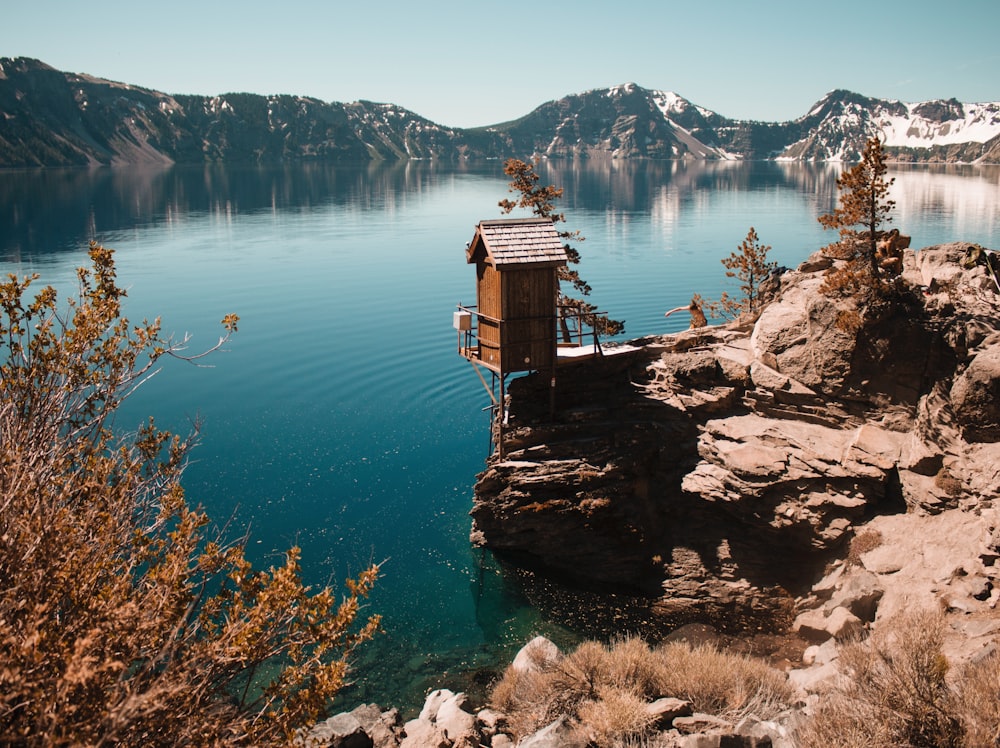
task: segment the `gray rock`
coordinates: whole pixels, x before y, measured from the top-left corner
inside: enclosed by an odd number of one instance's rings
[[[842,579],[838,589],[834,592],[826,608],[831,611],[840,606],[848,610],[861,621],[868,622],[875,620],[878,603],[884,593],[883,587],[876,575],[866,570],[858,570],[848,574]]]
[[[822,642],[832,637],[830,633],[827,629],[827,617],[825,611],[821,609],[812,609],[799,614],[794,620],[792,628],[794,632],[805,639],[813,641]]]
[[[476,718],[470,713],[462,709],[465,701],[465,694],[459,693],[444,701],[440,706],[437,712],[435,723],[455,745],[467,744],[472,745],[478,744],[476,728]]]
[[[669,727],[675,718],[689,716],[693,714],[692,702],[670,697],[663,697],[646,705],[646,712],[654,719],[654,723],[662,728]]]
[[[832,662],[839,657],[839,649],[836,643],[835,639],[831,638],[821,644],[809,646],[803,653],[802,661],[806,666],[819,665],[824,665]]]
[[[734,727],[733,723],[717,716],[701,713],[694,713],[690,715],[678,717],[673,720],[673,727],[683,734],[706,733],[710,731],[727,734],[732,734]]]
[[[772,368],[789,378],[815,391],[831,395],[839,395],[848,376],[856,340],[836,325],[838,306],[818,291],[823,279],[818,275],[808,275],[784,288],[781,297],[762,311],[751,336],[751,347],[756,359],[763,362],[772,361]]]
[[[352,713],[342,713],[334,716],[310,730],[309,738],[319,742],[307,744],[326,746],[330,748],[372,748],[374,742],[364,731],[361,723]]]
[[[452,743],[436,725],[426,720],[417,718],[404,723],[404,737],[399,744],[400,748],[452,748]]]
[[[462,709],[466,698],[464,693],[454,693],[447,689],[438,689],[428,694],[419,716],[403,725],[405,736],[400,745],[406,748],[435,748],[439,746],[463,748],[478,745],[479,739],[474,715]]]
[[[951,402],[957,419],[967,440],[975,442],[1000,442],[1000,343],[996,343],[978,352],[963,373],[956,378],[951,390]]]
[[[834,639],[839,642],[854,639],[859,637],[864,628],[862,621],[847,609],[842,607],[837,607],[832,610],[826,620],[826,629]]]
[[[559,661],[562,656],[557,646],[544,636],[537,636],[518,651],[510,666],[515,672],[538,672],[547,668]]]
[[[839,676],[839,670],[833,662],[821,666],[798,669],[793,669],[788,672],[789,681],[791,685],[806,694],[823,694],[832,689],[836,680]]]
[[[517,743],[518,748],[564,748],[568,743],[570,729],[565,725],[565,717],[561,717],[535,733],[524,738]]]

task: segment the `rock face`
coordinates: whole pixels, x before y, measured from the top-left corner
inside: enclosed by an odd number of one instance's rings
[[[531,376],[511,382],[506,458],[491,457],[475,488],[472,539],[512,561],[588,588],[632,592],[664,626],[700,619],[726,629],[790,625],[794,598],[807,593],[860,527],[876,516],[974,510],[1000,498],[1000,297],[982,265],[967,271],[959,265],[967,245],[956,243],[905,252],[897,302],[889,313],[852,335],[835,326],[836,303],[817,292],[830,258],[815,256],[782,277],[779,294],[752,325],[705,328],[633,343],[629,350],[559,370],[556,420],[548,420],[548,382]],[[867,602],[854,607],[839,604],[810,624],[833,636],[847,636],[865,622]]]

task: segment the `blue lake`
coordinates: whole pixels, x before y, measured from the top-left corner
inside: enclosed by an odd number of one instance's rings
[[[490,557],[468,545],[471,488],[488,452],[487,395],[469,365],[458,356],[450,316],[457,302],[474,303],[474,272],[463,253],[479,219],[501,217],[496,202],[508,195],[500,163],[461,167],[411,162],[394,165],[6,171],[0,173],[0,270],[22,274],[33,272],[69,293],[91,238],[117,250],[119,281],[129,290],[126,311],[130,318],[162,316],[164,329],[193,335],[191,351],[213,345],[226,312],[240,314],[240,333],[205,369],[172,360],[123,407],[117,425],[130,429],[151,413],[162,425],[185,433],[199,419],[202,439],[185,480],[189,499],[234,533],[249,532],[249,553],[257,565],[277,563],[287,546],[301,545],[307,580],[338,585],[372,561],[384,561],[383,576],[368,608],[384,615],[385,633],[363,650],[348,699],[411,708],[434,686],[465,687],[539,631],[569,642],[577,633],[534,608]],[[566,227],[583,232],[581,275],[594,286],[592,301],[627,323],[625,338],[676,331],[688,323],[683,315],[663,319],[663,311],[687,303],[694,291],[713,298],[728,287],[721,262],[753,227],[778,263],[792,267],[835,237],[815,220],[836,205],[838,166],[761,163],[570,163],[541,165],[542,180],[565,187]],[[895,223],[919,247],[956,239],[1000,248],[1000,167],[915,167],[894,170]]]

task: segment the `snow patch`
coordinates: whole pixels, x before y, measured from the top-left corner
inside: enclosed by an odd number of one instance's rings
[[[963,117],[950,119],[943,122],[935,122],[915,113],[921,104],[906,104],[907,114],[894,116],[887,113],[881,113],[874,119],[886,146],[924,148],[973,142],[984,143],[1000,134],[1000,102],[965,105]]]

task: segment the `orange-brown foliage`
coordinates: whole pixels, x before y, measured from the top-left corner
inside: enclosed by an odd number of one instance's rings
[[[92,268],[78,271],[79,292],[66,311],[59,311],[55,291],[47,286],[30,301],[26,294],[35,277],[0,282],[0,585],[0,745],[166,745],[273,744],[289,741],[298,727],[317,719],[343,682],[352,648],[375,633],[378,617],[359,623],[360,601],[376,581],[377,566],[364,571],[342,598],[328,588],[313,593],[301,583],[297,549],[290,549],[282,566],[255,572],[244,558],[242,542],[226,542],[209,533],[206,514],[188,507],[180,481],[193,438],[181,439],[146,423],[128,438],[111,432],[114,410],[164,355],[180,356],[183,345],[161,335],[159,320],[133,325],[122,317],[112,251],[92,243]],[[236,330],[237,316],[227,314],[218,347]]]

